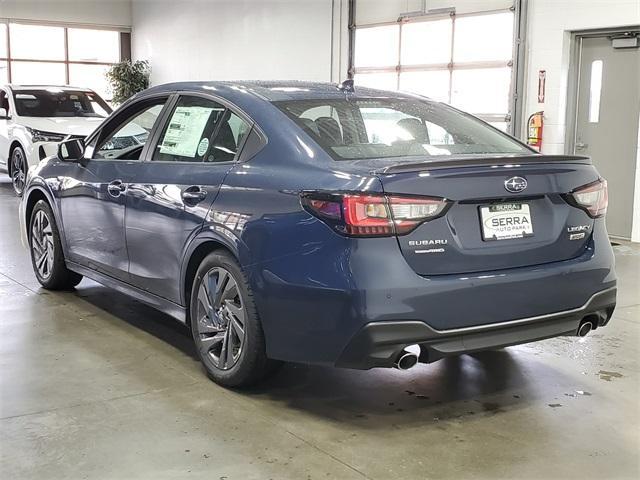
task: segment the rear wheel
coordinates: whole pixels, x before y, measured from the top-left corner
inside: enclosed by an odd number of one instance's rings
[[[35,205],[31,215],[29,226],[29,243],[33,269],[37,279],[44,288],[52,290],[60,290],[71,289],[80,283],[82,276],[67,269],[65,262],[58,230],[50,206],[44,201],[40,200]]]
[[[264,335],[249,286],[242,271],[236,261],[229,254],[222,252],[213,252],[203,260],[196,274],[192,289],[190,305],[190,320],[192,333],[199,356],[210,378],[221,385],[229,387],[238,387],[247,386],[257,382],[271,372],[278,363],[267,358]]]
[[[12,150],[10,161],[11,163],[11,174],[12,184],[14,191],[17,196],[21,197],[24,191],[26,179],[27,165],[26,156],[22,147],[18,146]]]

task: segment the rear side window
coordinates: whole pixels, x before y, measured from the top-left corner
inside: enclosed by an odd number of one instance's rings
[[[217,102],[199,97],[184,96],[179,99],[161,136],[152,159],[158,161],[185,162],[220,162],[233,161],[237,154],[238,148],[250,129],[249,124]]]
[[[469,154],[532,154],[531,150],[505,134],[496,130],[479,120],[443,104],[415,99],[348,98],[327,100],[299,100],[274,103],[312,137],[325,150],[336,160],[402,157],[449,156]]]

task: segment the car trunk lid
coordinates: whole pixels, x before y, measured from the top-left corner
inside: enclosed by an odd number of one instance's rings
[[[587,157],[531,155],[524,157],[470,157],[413,163],[401,162],[379,166],[373,169],[387,194],[429,196],[446,198],[451,203],[445,215],[422,224],[408,234],[397,236],[399,246],[407,262],[419,275],[464,274],[538,265],[570,259],[580,255],[588,245],[594,221],[586,212],[567,203],[565,196],[576,188],[597,180],[599,176]],[[512,179],[518,179],[514,189],[504,185]]]

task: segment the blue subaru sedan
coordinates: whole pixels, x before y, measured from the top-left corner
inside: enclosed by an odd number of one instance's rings
[[[562,335],[583,336],[609,322],[616,304],[614,261],[603,218],[607,208],[607,186],[587,157],[542,155],[478,119],[446,105],[415,95],[361,88],[348,81],[341,84],[290,82],[198,82],[161,85],[140,93],[120,107],[86,141],[70,140],[61,144],[58,153],[31,169],[21,207],[22,229],[37,279],[47,289],[71,289],[85,276],[158,308],[189,326],[206,372],[215,382],[232,387],[248,385],[268,375],[283,360],[361,369],[392,366],[403,370],[447,356],[529,342]],[[135,131],[136,143],[121,142]]]

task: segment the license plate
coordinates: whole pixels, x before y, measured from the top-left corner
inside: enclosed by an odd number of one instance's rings
[[[529,205],[525,203],[503,203],[480,207],[480,216],[482,228],[482,236],[485,241],[512,239],[528,237],[533,235],[533,225]]]

